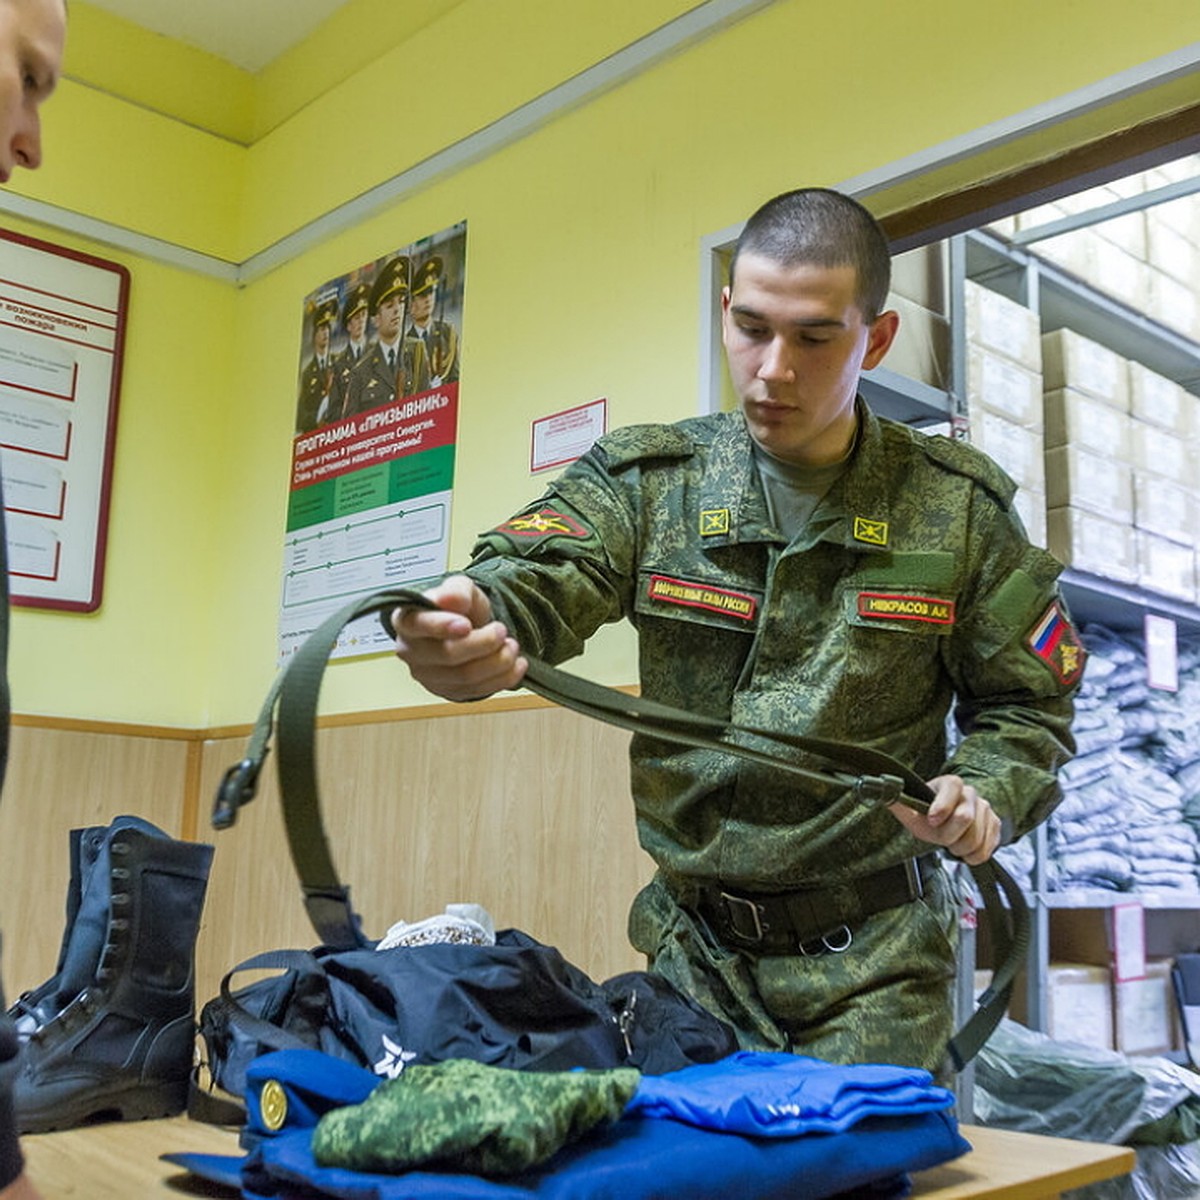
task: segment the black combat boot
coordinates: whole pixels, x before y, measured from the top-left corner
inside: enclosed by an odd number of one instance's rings
[[[86,985],[98,965],[107,925],[107,893],[91,903],[96,912],[92,924],[100,926],[90,939],[85,938],[76,924],[90,870],[106,841],[107,827],[97,826],[71,830],[69,835],[70,877],[67,893],[64,930],[54,974],[37,988],[21,994],[8,1013],[21,1040],[26,1041],[35,1029],[49,1021],[55,1013]],[[75,942],[77,963],[73,973],[77,980],[73,986],[69,974],[66,986],[62,988],[63,974],[73,937]],[[117,819],[137,823],[153,830],[149,823],[133,817]],[[83,954],[82,947],[88,939],[95,944]],[[63,990],[70,991],[66,998],[60,998]]]
[[[194,1047],[194,953],[213,850],[209,845],[177,841],[138,817],[114,820],[87,866],[81,852],[80,900],[72,926],[67,932],[56,976],[29,995],[39,999],[13,1010],[40,1021],[28,1034],[14,1093],[18,1127],[23,1134],[58,1129],[104,1119],[134,1119],[172,1115],[185,1108]]]

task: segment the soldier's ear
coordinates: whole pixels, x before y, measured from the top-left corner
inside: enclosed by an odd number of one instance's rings
[[[871,370],[883,360],[894,341],[898,331],[900,321],[899,314],[892,309],[880,314],[872,324],[869,331],[867,347],[862,369]]]

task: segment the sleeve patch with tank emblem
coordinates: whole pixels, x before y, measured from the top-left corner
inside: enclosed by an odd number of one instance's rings
[[[1086,658],[1086,653],[1073,626],[1062,609],[1060,602],[1056,600],[1051,603],[1026,637],[1025,642],[1029,650],[1046,664],[1058,680],[1064,684],[1074,683],[1082,674]]]
[[[529,539],[536,539],[563,536],[582,539],[591,536],[592,532],[574,518],[545,507],[545,509],[515,517],[497,527],[496,532],[511,537]]]

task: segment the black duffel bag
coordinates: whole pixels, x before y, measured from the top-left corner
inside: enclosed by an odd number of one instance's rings
[[[248,958],[224,978],[221,995],[205,1004],[199,1021],[209,1076],[224,1092],[243,1095],[247,1065],[261,1052],[306,1046],[365,1067],[385,1078],[397,1076],[409,1062],[430,1063],[460,1057],[514,1070],[556,1070],[632,1066],[653,1075],[720,1058],[737,1049],[732,1029],[659,977],[643,972],[628,972],[598,984],[554,949],[517,930],[503,930],[492,945],[440,943],[385,949],[274,951]],[[232,978],[244,970],[281,970],[235,991],[230,987]]]

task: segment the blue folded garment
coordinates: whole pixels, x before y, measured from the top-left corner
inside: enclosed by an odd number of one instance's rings
[[[755,1086],[753,1106],[758,1106],[774,1136],[750,1136],[632,1112],[563,1150],[545,1165],[499,1181],[450,1172],[415,1171],[393,1176],[319,1167],[311,1154],[312,1130],[323,1111],[361,1100],[380,1080],[369,1072],[315,1051],[297,1050],[263,1055],[247,1071],[250,1153],[243,1158],[173,1153],[162,1157],[202,1177],[225,1183],[235,1180],[248,1200],[279,1200],[299,1194],[342,1200],[588,1200],[655,1200],[686,1195],[692,1200],[721,1200],[732,1195],[751,1200],[823,1200],[857,1188],[870,1188],[878,1197],[907,1195],[908,1173],[944,1163],[969,1151],[946,1101],[951,1094],[930,1083],[928,1073],[895,1066],[840,1067],[796,1057],[797,1072],[787,1069],[787,1055],[730,1055],[724,1090],[736,1093],[738,1077]],[[712,1124],[705,1092],[717,1087],[715,1072],[671,1090],[671,1105],[683,1098],[695,1119]],[[824,1113],[826,1121],[850,1125],[845,1131],[781,1135],[787,1123],[800,1121],[795,1110]],[[813,1077],[809,1091],[796,1087],[799,1073]],[[779,1081],[773,1095],[767,1081]],[[658,1082],[673,1076],[643,1077]],[[658,1106],[663,1094],[646,1102]]]
[[[801,1055],[742,1051],[711,1064],[698,1065],[656,1077],[644,1076],[625,1112],[644,1116],[673,1118],[704,1128],[762,1137],[793,1137],[812,1132],[841,1132],[870,1115],[908,1114],[948,1110],[954,1103],[953,1093],[932,1083],[932,1076],[922,1069],[883,1064],[837,1065]]]

